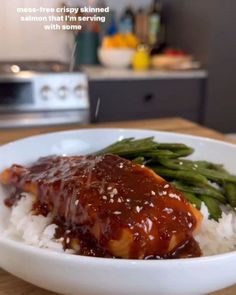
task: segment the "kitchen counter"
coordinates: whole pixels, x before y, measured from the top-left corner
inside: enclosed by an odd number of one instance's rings
[[[157,119],[151,120],[110,123],[92,125],[80,126],[73,125],[65,127],[47,127],[28,129],[17,129],[0,130],[0,144],[3,144],[13,140],[19,139],[28,136],[50,132],[70,129],[87,128],[106,127],[129,128],[137,128],[157,130],[168,131],[189,134],[213,138],[221,140],[235,142],[235,141],[227,139],[224,135],[215,131],[201,126],[193,122],[178,118],[168,118],[164,119]],[[2,270],[0,270],[0,295],[50,295],[57,294],[47,291],[43,290],[30,284],[23,281],[13,276]],[[218,292],[212,293],[211,295],[236,295],[236,285],[234,286]]]
[[[207,71],[202,69],[182,71],[171,71],[155,70],[139,71],[135,71],[131,69],[113,69],[107,68],[100,66],[85,66],[81,68],[88,76],[89,80],[93,81],[93,80],[97,81],[104,80],[136,80],[143,79],[141,80],[154,79],[204,79],[208,77]]]

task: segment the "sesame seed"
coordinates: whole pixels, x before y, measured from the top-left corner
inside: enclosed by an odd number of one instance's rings
[[[155,195],[156,194],[155,191],[152,190],[151,193],[151,195]]]
[[[70,239],[71,238],[67,237],[66,242],[68,245],[70,243]]]
[[[154,207],[154,204],[153,203],[149,203],[150,208],[151,207]]]
[[[174,198],[178,200],[180,200],[180,198],[177,194],[173,193],[170,193],[169,196],[170,198]]]
[[[117,202],[118,200],[118,203],[120,203],[122,202],[121,198],[118,198]]]
[[[111,190],[113,188],[109,186],[109,187],[106,188],[109,190]]]
[[[114,188],[110,193],[111,198],[113,198],[118,192],[116,188]]]
[[[141,168],[145,168],[145,165],[141,165]]]
[[[166,208],[162,210],[164,211],[162,212],[167,212],[165,213],[169,214],[173,213],[173,209],[171,208]]]
[[[136,206],[136,211],[139,213],[142,209],[142,207],[138,206]]]
[[[120,211],[114,211],[113,214],[118,215],[122,214],[121,213]]]
[[[118,167],[121,168],[123,168],[123,165],[125,164],[121,163],[120,163]]]
[[[167,195],[167,191],[163,191],[163,195]]]
[[[75,202],[75,206],[78,206],[79,202],[79,200],[76,200]]]
[[[132,200],[128,198],[126,200],[128,203]]]
[[[107,196],[103,195],[102,198],[102,199],[107,200]]]
[[[72,230],[66,230],[66,234],[69,234],[71,231]]]
[[[115,201],[112,199],[110,199],[110,203],[113,203]]]
[[[167,189],[165,188],[169,188],[170,185],[169,184],[165,184],[164,188]]]

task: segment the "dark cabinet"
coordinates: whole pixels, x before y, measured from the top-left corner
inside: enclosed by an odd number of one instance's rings
[[[91,109],[91,118],[93,122],[103,122],[112,121],[133,120],[174,116],[178,116],[198,122],[201,122],[202,112],[203,114],[205,79],[158,79],[154,80],[94,80],[90,81],[89,85]],[[98,99],[99,101],[99,109],[96,117],[96,109],[98,106]]]

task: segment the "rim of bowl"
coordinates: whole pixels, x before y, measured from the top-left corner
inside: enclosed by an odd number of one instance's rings
[[[98,127],[100,128],[94,127],[88,128],[84,127],[86,128],[76,129],[64,130],[60,131],[48,132],[41,134],[40,134],[29,136],[22,138],[0,145],[0,149],[9,145],[13,145],[13,144],[27,140],[43,137],[51,136],[59,134],[63,134],[79,132],[93,132],[112,131],[121,133],[124,132],[124,133],[131,132],[151,132],[158,133],[163,135],[167,134],[171,136],[179,136],[183,138],[197,140],[201,140],[214,143],[219,144],[230,147],[236,149],[236,144],[229,142],[217,139],[215,139],[207,137],[188,134],[181,133],[170,131],[162,131],[150,129],[129,128],[109,127]],[[152,135],[155,136],[155,134]]]
[[[219,254],[208,256],[204,256],[192,258],[185,258],[163,259],[144,260],[134,259],[128,259],[110,258],[96,257],[86,256],[75,254],[71,254],[63,252],[58,252],[48,248],[40,248],[36,246],[29,245],[21,241],[19,241],[5,237],[0,237],[0,244],[6,244],[4,245],[24,252],[31,252],[31,254],[34,254],[52,258],[52,259],[69,260],[75,263],[79,262],[84,263],[89,263],[93,264],[95,263],[100,264],[121,265],[128,266],[132,265],[139,266],[144,266],[150,265],[152,268],[156,264],[178,264],[199,263],[197,264],[214,262],[227,259],[228,258],[232,259],[234,256],[236,259],[236,250]]]

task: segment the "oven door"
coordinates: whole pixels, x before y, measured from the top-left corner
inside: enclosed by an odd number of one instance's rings
[[[6,79],[5,81],[1,76],[0,83],[0,112],[15,111],[21,110],[24,109],[31,109],[33,104],[33,83],[30,81],[17,79],[12,81]]]

